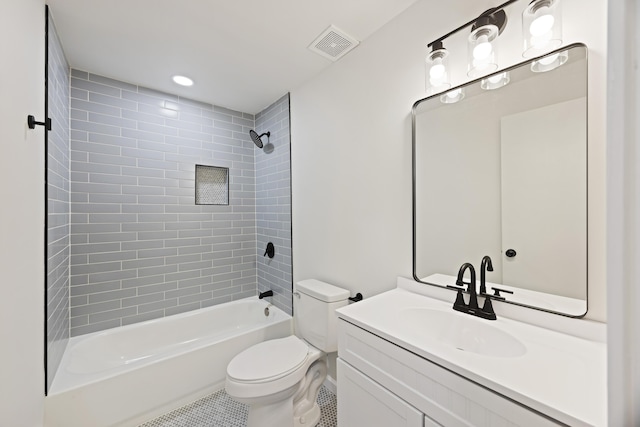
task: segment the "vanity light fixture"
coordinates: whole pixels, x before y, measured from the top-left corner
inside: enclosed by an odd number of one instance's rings
[[[440,101],[443,103],[448,104],[452,104],[462,100],[465,96],[464,92],[464,88],[458,88],[449,91],[442,95],[441,94]]]
[[[522,16],[522,25],[524,45],[523,57],[528,58],[539,56],[558,47],[562,44],[562,28],[561,7],[560,0],[532,0],[524,10]]]
[[[474,78],[480,77],[488,74],[498,69],[496,54],[497,43],[494,42],[506,25],[507,19],[506,14],[503,9],[491,9],[486,11],[473,23],[470,34],[468,37],[468,76]]]
[[[507,16],[503,8],[519,0],[508,0],[500,5],[486,11],[478,17],[466,23],[433,41],[426,46],[432,49],[425,61],[426,71],[425,80],[427,93],[431,95],[445,91],[452,86],[449,79],[448,58],[449,53],[443,46],[443,41],[452,35],[471,26],[471,33],[468,38],[469,56],[468,76],[473,77],[480,77],[491,73],[498,68],[496,57],[496,38],[502,33],[507,21]]]
[[[188,87],[193,85],[194,84],[193,80],[185,76],[179,75],[175,75],[171,78],[175,83],[179,85]]]
[[[432,50],[427,56],[425,62],[425,76],[427,93],[432,94],[438,93],[450,88],[448,64],[448,60],[449,52],[445,49],[441,40],[434,42],[431,46]]]
[[[482,89],[487,90],[495,90],[507,85],[510,81],[510,75],[508,71],[504,71],[506,72],[499,73],[485,78],[481,80],[480,85]]]

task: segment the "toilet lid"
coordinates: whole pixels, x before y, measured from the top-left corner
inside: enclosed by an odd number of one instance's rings
[[[255,345],[243,351],[233,358],[227,368],[227,375],[235,380],[249,382],[257,382],[264,381],[281,377],[296,369],[302,365],[306,359],[309,349],[307,345],[296,336],[290,336],[285,338],[269,340]]]

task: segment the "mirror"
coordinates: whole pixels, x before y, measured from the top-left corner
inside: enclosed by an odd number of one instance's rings
[[[414,246],[413,251],[414,279],[427,284],[454,287],[458,270],[464,262],[473,263],[479,281],[482,256],[490,255],[494,269],[486,274],[487,294],[500,293],[499,300],[573,317],[583,317],[587,310],[587,47],[582,44],[573,44],[546,55],[416,102],[412,109]]]

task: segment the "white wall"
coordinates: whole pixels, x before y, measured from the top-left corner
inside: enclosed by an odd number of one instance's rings
[[[609,40],[608,107],[607,193],[608,249],[607,271],[608,287],[608,404],[609,426],[640,426],[640,315],[638,311],[640,300],[640,152],[640,127],[637,119],[640,112],[640,71],[637,65],[640,58],[640,7],[636,0],[626,0],[609,2]]]
[[[419,0],[416,4],[385,26],[330,68],[291,93],[292,140],[292,184],[294,280],[315,277],[370,296],[394,287],[397,275],[412,277],[411,131],[410,112],[413,103],[424,96],[424,58],[428,52],[426,44],[496,4],[490,1],[450,0],[443,11],[434,12],[432,2]],[[606,320],[605,253],[605,141],[606,0],[564,0],[564,43],[583,42],[589,47],[589,223],[589,319]],[[510,21],[500,39],[503,48],[499,65],[506,66],[521,62],[521,12],[526,2],[521,1],[510,6]],[[444,45],[461,58],[452,75],[454,85],[466,82],[466,44],[463,33]]]
[[[416,116],[416,132],[419,142],[416,147],[416,157],[419,166],[416,172],[417,193],[416,204],[417,219],[416,240],[417,263],[416,274],[421,278],[437,273],[455,276],[463,263],[469,261],[478,264],[484,255],[491,255],[494,271],[486,279],[494,283],[502,283],[502,244],[500,128],[499,118],[503,112],[487,106],[487,99],[477,95],[455,104],[438,104],[448,108],[436,108]],[[466,117],[465,126],[460,126],[460,117]]]
[[[32,130],[27,130],[26,119],[30,113],[40,120],[44,118],[44,41],[45,9],[43,0],[12,0],[2,2],[0,8],[0,50],[3,56],[3,65],[0,69],[0,91],[3,100],[0,104],[0,141],[3,145],[0,160],[0,179],[2,208],[0,212],[0,258],[1,284],[3,295],[0,299],[0,341],[2,345],[0,358],[0,425],[14,427],[43,425],[44,385],[44,132],[42,127]]]

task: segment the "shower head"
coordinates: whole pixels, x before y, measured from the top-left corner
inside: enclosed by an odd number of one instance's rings
[[[250,130],[249,132],[252,140],[257,147],[259,148],[263,148],[263,143],[261,139],[261,137],[266,135],[269,139],[270,135],[270,132],[266,132],[259,135],[254,130]]]

